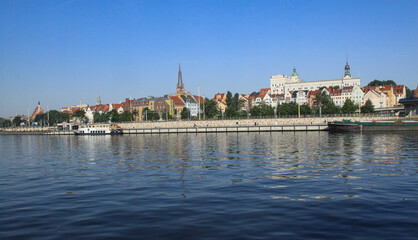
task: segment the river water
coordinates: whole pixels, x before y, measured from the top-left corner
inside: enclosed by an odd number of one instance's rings
[[[418,137],[416,133],[389,134],[334,134],[326,132],[277,132],[273,133],[249,133],[93,136],[0,136],[0,239],[286,239],[418,239]]]

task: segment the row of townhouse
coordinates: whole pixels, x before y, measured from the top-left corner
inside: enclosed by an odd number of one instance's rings
[[[174,113],[174,105],[173,100],[166,95],[167,96],[161,97],[150,97],[135,99],[132,100],[131,108],[131,112],[135,113],[134,115],[134,119],[137,123],[139,121],[143,121],[147,120],[147,114],[146,116],[147,111],[153,111],[157,112],[160,116],[161,117],[164,112],[168,113],[169,115],[173,115]]]
[[[190,117],[197,117],[201,110],[198,103],[203,103],[204,99],[202,97],[193,95],[185,91],[184,85],[182,79],[182,75],[180,65],[179,65],[177,93],[172,95],[166,95],[162,97],[150,97],[135,99],[133,100],[126,98],[125,101],[118,104],[101,104],[100,95],[98,95],[96,106],[80,105],[62,108],[61,111],[73,114],[78,110],[84,110],[89,122],[93,122],[94,117],[94,113],[98,113],[102,114],[115,109],[120,114],[127,111],[134,113],[134,121],[145,121],[147,117],[146,111],[153,111],[158,113],[161,119],[163,117],[163,113],[168,113],[168,115],[173,116],[179,119],[184,108],[187,108],[190,112]]]
[[[400,105],[399,100],[403,98],[406,98],[406,89],[404,85],[393,86],[391,85],[386,85],[382,86],[369,86],[362,88],[363,92],[365,93],[364,96],[365,100],[370,99],[374,105],[376,107],[381,108],[394,107]]]
[[[357,105],[364,105],[367,100],[371,100],[374,106],[378,108],[382,107],[385,108],[390,107],[394,107],[400,105],[399,100],[406,97],[406,89],[404,85],[394,86],[381,86],[365,87],[361,88],[357,86],[352,86],[344,87],[341,89],[324,88],[322,91],[329,95],[334,104],[338,106],[343,106],[346,100],[349,99],[353,101]],[[319,90],[314,91],[310,91],[307,96],[306,103],[312,108],[315,102],[314,100]],[[301,101],[301,105],[304,101]]]
[[[94,115],[95,113],[104,114],[115,109],[119,114],[130,110],[131,101],[127,97],[124,102],[120,102],[119,104],[101,104],[100,100],[100,97],[98,97],[98,101],[96,105],[92,106],[91,106],[84,104],[76,105],[68,107],[63,107],[61,108],[61,112],[65,113],[74,114],[76,111],[81,110],[85,112],[85,115],[89,123],[92,123],[94,119]]]
[[[168,113],[169,115],[179,119],[181,113],[184,108],[187,108],[190,112],[190,117],[197,117],[200,110],[199,106],[199,102],[203,104],[203,97],[183,93],[182,94],[170,95],[166,95],[163,97],[151,97],[135,99],[132,100],[131,108],[131,112],[135,112],[134,119],[137,122],[142,121],[146,121],[146,110],[157,112],[162,118],[163,113]]]
[[[406,89],[404,85],[394,86],[387,85],[383,86],[364,87],[364,88],[355,85],[353,86],[346,86],[341,89],[339,88],[324,88],[321,90],[329,96],[336,106],[342,107],[347,99],[349,99],[357,105],[363,105],[367,100],[371,100],[375,107],[379,108],[381,105],[383,108],[392,107],[399,105],[399,100],[406,97]],[[283,94],[272,94],[270,88],[262,88],[257,94],[240,94],[240,100],[244,100],[244,107],[239,110],[247,111],[251,110],[253,106],[257,106],[262,103],[266,104],[274,108],[279,104],[294,102],[302,105],[306,104],[311,108],[315,108],[315,96],[319,93],[320,89],[312,90],[303,90],[299,91],[295,90],[288,91]],[[227,106],[226,101],[226,94],[222,93],[219,93],[215,95],[214,99],[217,103],[219,109],[224,112]]]

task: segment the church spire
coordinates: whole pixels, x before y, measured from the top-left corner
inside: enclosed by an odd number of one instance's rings
[[[177,89],[177,93],[181,93],[179,94],[185,93],[184,85],[182,79],[182,75],[180,63],[179,64],[178,80]]]
[[[97,105],[101,105],[100,93],[99,95],[98,93],[97,101]]]

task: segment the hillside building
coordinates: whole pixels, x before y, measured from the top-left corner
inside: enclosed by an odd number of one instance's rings
[[[287,76],[282,74],[276,75],[270,77],[270,84],[271,94],[285,94],[290,91],[307,91],[313,91],[318,89],[322,87],[337,87],[337,86],[341,89],[345,87],[356,86],[361,87],[360,78],[353,78],[350,72],[350,67],[347,60],[345,67],[345,71],[341,79],[332,80],[310,81],[300,81],[299,75],[296,71],[296,68],[293,68],[293,72],[291,76]]]

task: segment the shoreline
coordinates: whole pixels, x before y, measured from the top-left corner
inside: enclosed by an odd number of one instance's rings
[[[210,133],[233,132],[271,132],[294,131],[324,131],[328,129],[327,122],[347,120],[356,121],[372,121],[393,119],[393,116],[380,116],[344,117],[340,116],[339,117],[289,118],[248,119],[224,120],[209,120],[177,121],[140,122],[117,123],[123,130],[124,134],[157,134],[180,133]],[[2,129],[0,135],[74,135],[74,131],[59,131],[52,127],[33,127],[29,128],[18,128]]]

